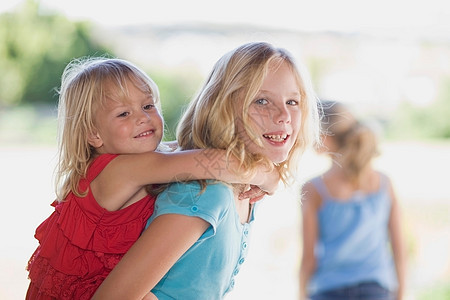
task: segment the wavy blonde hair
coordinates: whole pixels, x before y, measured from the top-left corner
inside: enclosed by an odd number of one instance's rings
[[[85,177],[90,163],[96,154],[95,149],[89,145],[87,136],[95,130],[96,111],[104,107],[106,98],[122,101],[127,98],[128,92],[127,86],[130,82],[143,92],[148,94],[153,98],[156,105],[160,110],[159,91],[157,85],[141,70],[129,62],[120,59],[99,57],[86,57],[71,61],[66,67],[63,73],[61,86],[59,92],[58,117],[58,149],[59,153],[58,162],[55,172],[55,179],[56,193],[59,201],[63,201],[69,192],[73,192],[78,196],[84,196],[87,191],[79,191],[78,186],[80,179]]]
[[[336,159],[341,166],[344,172],[350,181],[358,185],[363,171],[369,164],[373,158],[379,155],[377,134],[367,125],[354,117],[348,108],[342,103],[334,101],[322,101],[322,118],[321,125],[323,129],[323,133],[334,140],[337,147],[337,153],[331,153],[336,156]]]
[[[215,148],[227,150],[227,156],[233,155],[239,162],[239,170],[241,174],[248,174],[253,172],[257,162],[265,161],[269,167],[274,167],[271,161],[261,155],[249,152],[245,147],[244,141],[239,137],[236,126],[241,121],[248,135],[256,143],[261,145],[260,137],[252,131],[251,119],[248,113],[249,106],[255,99],[270,68],[285,62],[293,71],[301,96],[300,106],[302,113],[300,132],[289,154],[288,159],[277,166],[283,181],[287,183],[292,179],[298,163],[298,159],[307,147],[319,140],[319,126],[317,108],[317,101],[305,71],[301,71],[291,55],[285,50],[264,42],[255,42],[245,44],[224,55],[214,66],[206,81],[196,97],[191,101],[177,128],[177,138],[179,146],[183,149],[206,148]],[[236,109],[238,103],[243,106]]]

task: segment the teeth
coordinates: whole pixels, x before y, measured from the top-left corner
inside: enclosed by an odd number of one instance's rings
[[[282,134],[284,135],[263,135],[264,137],[274,141],[279,142],[283,141],[287,138],[287,134]]]
[[[140,137],[148,135],[152,132],[150,131],[146,132],[145,132],[138,135]]]

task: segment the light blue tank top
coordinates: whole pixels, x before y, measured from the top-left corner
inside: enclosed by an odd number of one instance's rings
[[[389,243],[388,223],[391,207],[391,200],[387,180],[384,175],[380,175],[380,186],[378,191],[369,194],[355,193],[348,201],[342,202],[331,197],[322,179],[318,176],[311,181],[317,190],[322,199],[322,206],[318,213],[319,235],[315,250],[317,268],[310,281],[308,287],[310,294],[332,289],[353,285],[361,282],[372,281],[378,282],[382,286],[390,290],[394,290],[397,284]]]

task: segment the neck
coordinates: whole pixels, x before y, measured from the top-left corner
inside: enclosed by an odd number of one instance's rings
[[[248,190],[251,186],[244,184],[240,184],[236,185],[232,185],[234,186],[234,197],[235,205],[241,224],[243,224],[249,221],[251,210],[251,206],[249,202],[250,199],[239,199],[239,194],[243,192]]]
[[[352,185],[355,189],[364,188],[365,183],[370,182],[376,172],[370,164],[369,164],[360,172],[358,177],[352,180],[348,175],[348,174],[339,162],[333,161],[331,166],[326,173],[330,176],[334,177],[338,179],[342,182],[345,182]]]

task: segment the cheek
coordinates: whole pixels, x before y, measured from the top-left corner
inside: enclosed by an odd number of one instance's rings
[[[158,116],[158,120],[157,118],[160,127],[163,129],[164,129],[164,121],[161,115],[159,113]]]
[[[164,121],[162,115],[158,112],[160,111],[155,111],[155,113],[149,116],[152,121],[154,126],[159,127],[156,129],[161,129],[163,132],[164,128]]]
[[[250,136],[241,124],[236,126],[237,134],[237,135],[239,138],[244,144],[246,149],[253,153],[258,150],[259,147],[257,145]],[[254,131],[253,131],[256,135],[258,133]]]
[[[109,132],[110,137],[118,141],[129,137],[132,132],[132,127],[128,124],[121,123],[120,126],[112,126],[110,131]]]
[[[296,110],[291,113],[291,118],[293,126],[294,126],[297,131],[300,130],[301,126],[302,118],[302,114],[300,110]]]
[[[270,110],[263,108],[252,108],[250,109],[249,110],[249,123],[253,129],[260,129],[265,128],[265,125],[271,117],[271,113]]]

